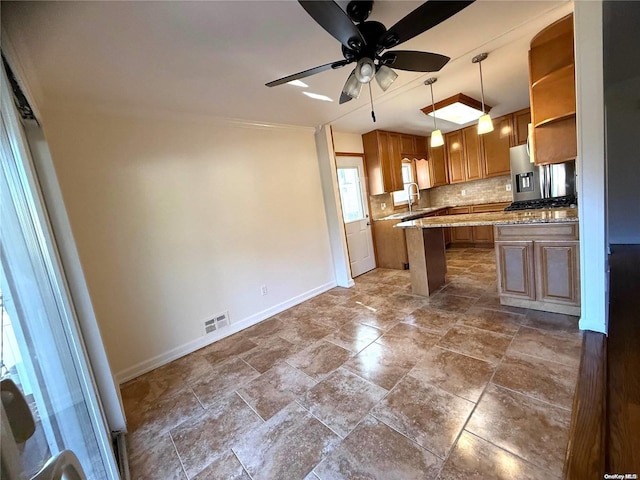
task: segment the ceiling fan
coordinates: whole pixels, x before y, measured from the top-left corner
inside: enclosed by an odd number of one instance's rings
[[[401,70],[421,72],[430,72],[439,71],[451,58],[435,53],[404,50],[383,51],[394,47],[418,35],[448,19],[475,1],[427,1],[404,17],[388,30],[381,22],[367,21],[373,7],[373,0],[365,1],[353,0],[348,3],[346,13],[334,0],[299,0],[300,4],[315,21],[342,44],[343,59],[313,68],[267,83],[266,86],[272,87],[310,76],[331,69],[337,69],[356,62],[356,66],[349,76],[343,88],[339,103],[344,103],[359,97],[363,85],[369,84],[374,77],[383,91],[387,90],[397,76],[391,67]]]

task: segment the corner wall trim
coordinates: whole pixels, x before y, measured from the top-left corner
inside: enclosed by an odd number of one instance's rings
[[[193,352],[208,345],[254,325],[268,318],[329,290],[337,286],[337,282],[333,281],[319,286],[283,302],[249,316],[241,320],[232,323],[229,328],[223,330],[220,334],[204,336],[172,349],[164,353],[143,361],[119,372],[115,374],[116,383],[120,385],[141,375]]]

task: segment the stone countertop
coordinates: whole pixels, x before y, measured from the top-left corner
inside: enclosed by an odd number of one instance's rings
[[[578,222],[578,212],[577,208],[554,208],[552,209],[544,209],[517,211],[508,211],[452,215],[423,218],[402,222],[396,225],[397,228],[427,228],[494,225],[521,224],[550,223],[565,223]]]
[[[417,209],[413,210],[412,212],[406,211],[401,212],[392,214],[382,218],[376,219],[373,221],[396,220],[405,221],[407,220],[419,218],[430,213],[431,213],[449,208],[448,206],[441,206],[439,207],[432,207]]]

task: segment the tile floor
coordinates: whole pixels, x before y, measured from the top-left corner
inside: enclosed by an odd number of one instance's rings
[[[581,347],[576,317],[500,306],[497,296],[494,251],[490,249],[450,249],[447,254],[449,269],[447,286],[430,298],[412,296],[408,271],[378,269],[357,278],[355,288],[336,288],[252,327],[124,384],[122,394],[130,431],[128,443],[131,474],[133,479],[269,479],[278,480],[377,479],[414,479],[561,478]]]

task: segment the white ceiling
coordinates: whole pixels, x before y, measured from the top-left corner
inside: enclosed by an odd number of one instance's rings
[[[431,75],[439,78],[433,89],[437,101],[459,92],[480,99],[478,67],[470,59],[479,52],[490,52],[483,66],[486,104],[493,105],[496,116],[528,106],[528,80],[527,51],[530,40],[539,30],[573,10],[572,1],[478,1],[452,18],[396,48],[400,49],[430,51],[450,56],[452,60],[436,74],[398,71],[399,77],[385,94],[376,84],[372,84],[377,123],[371,121],[368,91],[364,90],[360,98],[339,106],[338,98],[351,66],[305,78],[309,90],[335,99],[330,103],[306,98],[298,87],[287,85],[270,88],[263,86],[269,81],[342,58],[340,44],[312,20],[296,1],[132,2],[2,2],[2,23],[40,107],[66,106],[123,108],[153,112],[167,111],[290,125],[315,126],[331,123],[339,131],[362,133],[378,128],[421,134],[432,130],[432,120],[419,110],[430,103],[429,89],[422,82]],[[376,1],[370,18],[389,27],[422,3],[413,1]],[[459,127],[441,122],[443,132]]]

